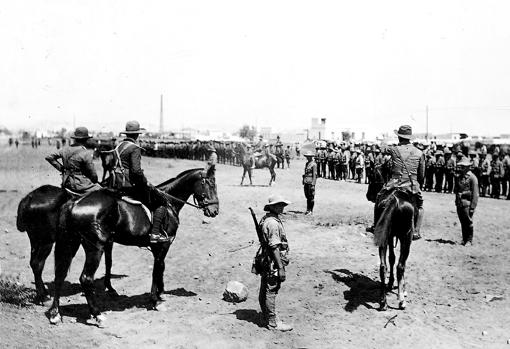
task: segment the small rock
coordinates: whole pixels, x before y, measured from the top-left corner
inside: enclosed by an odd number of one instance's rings
[[[5,233],[9,233],[9,230],[7,229],[4,230]]]
[[[198,275],[194,275],[193,278],[194,279],[199,279],[199,276]]]
[[[487,331],[483,330],[485,331],[482,331],[482,335],[485,336],[487,335]]]
[[[223,299],[228,302],[238,303],[241,302],[245,301],[248,297],[248,290],[246,286],[240,282],[236,281],[229,281],[224,291],[223,295]]]
[[[510,344],[510,339],[508,339],[507,342],[507,344]]]

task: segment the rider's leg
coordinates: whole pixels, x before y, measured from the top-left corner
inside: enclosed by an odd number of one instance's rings
[[[164,206],[160,206],[154,211],[153,216],[153,223],[150,235],[150,243],[166,242],[170,239],[164,230],[164,224],[167,212],[167,208]]]
[[[418,196],[417,194],[417,204],[418,212],[417,217],[415,223],[413,238],[413,240],[416,240],[421,238],[421,227],[423,222],[424,212],[423,205],[423,201],[421,193],[420,192]]]

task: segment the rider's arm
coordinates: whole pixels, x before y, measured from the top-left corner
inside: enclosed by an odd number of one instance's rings
[[[423,185],[425,176],[425,157],[422,153],[422,155],[420,158],[417,171],[417,179],[420,186]]]
[[[93,162],[93,156],[92,152],[88,151],[84,151],[82,155],[81,168],[82,173],[87,177],[94,183],[98,183],[98,177]]]
[[[46,160],[47,161],[60,172],[62,172],[62,169],[63,165],[57,160],[62,158],[62,154],[61,150],[56,152],[49,155],[45,158]]]
[[[145,176],[141,167],[141,149],[138,147],[134,147],[130,154],[130,180],[134,183],[139,184],[139,183],[143,184],[147,184],[147,180]]]

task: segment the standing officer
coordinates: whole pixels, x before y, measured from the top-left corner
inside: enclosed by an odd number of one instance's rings
[[[490,178],[491,184],[491,198],[499,199],[501,188],[501,179],[504,175],[504,169],[502,161],[501,161],[497,152],[494,152],[492,157],[491,166]]]
[[[140,127],[138,121],[127,121],[124,133],[126,137],[115,149],[118,162],[115,171],[115,187],[126,193],[145,204],[153,213],[153,222],[150,237],[150,243],[158,243],[167,242],[170,240],[165,231],[165,226],[161,223],[167,220],[168,210],[168,202],[158,189],[149,184],[145,176],[141,167],[141,147],[136,143],[140,134],[142,134],[144,129]]]
[[[457,165],[455,193],[456,195],[455,202],[457,209],[457,213],[461,224],[463,240],[462,245],[472,245],[473,233],[473,216],[477,205],[479,194],[479,188],[476,176],[470,171],[471,163],[467,158],[463,158]]]
[[[446,181],[444,193],[452,193],[453,191],[456,166],[456,162],[451,151],[450,152],[449,148],[445,148],[444,152],[445,156],[446,165],[445,172],[445,179]]]
[[[302,183],[304,186],[304,193],[307,200],[307,209],[305,215],[313,214],[314,202],[315,192],[315,188],[317,177],[317,164],[315,163],[313,153],[309,151],[305,151],[304,155],[307,161],[305,166]]]
[[[281,287],[281,285],[286,279],[285,267],[289,264],[289,259],[288,255],[289,251],[288,243],[284,227],[280,217],[284,210],[284,207],[291,203],[280,196],[273,195],[269,197],[269,202],[264,207],[266,214],[259,223],[260,230],[267,245],[266,247],[269,258],[269,262],[265,269],[261,273],[261,281],[259,293],[259,301],[266,327],[271,330],[275,330],[284,332],[292,330],[291,326],[281,321],[277,321],[276,308],[276,297]]]
[[[62,187],[81,194],[87,193],[102,188],[98,183],[98,177],[93,162],[93,153],[85,147],[87,140],[91,138],[86,127],[77,127],[71,137],[75,141],[72,145],[56,151],[45,158],[48,162],[60,172],[62,176]],[[62,159],[62,164],[57,160]]]

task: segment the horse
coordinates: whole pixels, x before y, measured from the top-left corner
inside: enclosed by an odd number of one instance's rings
[[[244,144],[238,144],[237,149],[237,153],[241,159],[241,163],[243,167],[243,173],[241,183],[240,185],[243,185],[244,179],[247,173],[250,181],[250,185],[252,185],[252,156],[247,152]],[[276,177],[276,173],[274,169],[277,162],[276,157],[272,156],[263,155],[255,159],[255,168],[259,169],[264,168],[268,168],[270,172],[270,177],[269,186],[271,186],[273,181],[275,181]]]
[[[385,311],[387,307],[386,292],[393,288],[394,278],[393,267],[395,262],[394,239],[400,242],[400,254],[397,269],[398,292],[399,308],[404,310],[406,307],[405,277],[404,276],[406,262],[409,255],[414,229],[414,219],[416,211],[413,202],[412,193],[397,189],[381,192],[382,197],[378,198],[378,203],[376,203],[376,209],[379,213],[374,232],[374,242],[379,248],[381,291],[380,310]],[[387,289],[385,285],[385,279],[387,270],[386,257],[386,253],[389,246],[389,251],[390,273]]]
[[[81,243],[85,253],[86,258],[80,280],[92,317],[91,321],[101,328],[106,318],[100,313],[96,303],[94,285],[94,275],[99,265],[106,244],[110,241],[125,245],[144,247],[150,247],[154,260],[149,308],[157,311],[157,302],[162,300],[161,295],[164,290],[163,275],[165,267],[165,257],[175,237],[179,222],[179,213],[185,203],[201,209],[205,216],[214,217],[219,213],[219,202],[217,196],[214,168],[208,170],[196,169],[184,171],[176,177],[157,186],[166,196],[169,208],[167,233],[170,238],[168,242],[153,244],[149,242],[150,221],[142,206],[124,201],[114,192],[108,189],[98,190],[76,201],[68,201],[61,210],[60,228],[57,232],[55,251],[55,285],[53,303],[49,310],[50,324],[58,324],[61,320],[59,305],[61,289],[73,258]],[[192,194],[197,206],[186,202]]]
[[[369,182],[367,190],[366,195],[367,200],[375,203],[377,195],[383,187],[385,182],[381,166],[375,166],[373,170],[374,171],[370,171],[370,175]],[[366,174],[369,175],[369,173]]]
[[[36,304],[43,303],[49,299],[49,294],[44,284],[42,277],[45,262],[51,251],[55,242],[59,222],[59,218],[62,206],[70,200],[74,199],[73,195],[68,192],[64,189],[51,185],[43,185],[26,195],[20,202],[18,206],[16,224],[19,231],[24,232],[26,231],[30,241],[31,249],[30,265],[33,272],[36,289],[36,296],[34,300]],[[106,290],[113,295],[117,294],[111,283],[112,247],[112,243],[108,242],[105,246],[105,260],[106,270],[104,282]]]

